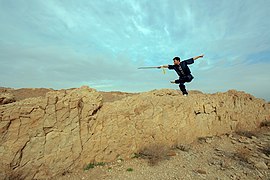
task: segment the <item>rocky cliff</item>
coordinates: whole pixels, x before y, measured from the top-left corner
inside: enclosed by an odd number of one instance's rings
[[[270,104],[243,92],[232,90],[225,93],[205,94],[198,92],[191,92],[188,97],[181,96],[178,91],[169,89],[155,90],[130,96],[126,95],[117,100],[112,101],[104,100],[101,93],[87,86],[76,89],[47,92],[45,97],[28,98],[8,104],[0,105],[0,175],[4,177],[13,174],[29,179],[34,178],[47,178],[62,172],[74,166],[83,166],[90,162],[109,162],[118,158],[129,159],[135,153],[152,144],[161,144],[165,146],[171,146],[181,143],[190,143],[199,137],[218,135],[239,130],[252,130],[258,127],[262,122],[270,120]]]

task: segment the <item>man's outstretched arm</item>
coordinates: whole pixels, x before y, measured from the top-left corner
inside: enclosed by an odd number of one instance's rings
[[[163,65],[161,66],[157,67],[159,68],[168,68],[170,66],[168,65]]]
[[[201,54],[203,55],[193,57],[193,60],[196,60],[200,58],[203,58],[204,54]]]

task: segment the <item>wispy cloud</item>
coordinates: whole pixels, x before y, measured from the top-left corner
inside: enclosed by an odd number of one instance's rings
[[[270,36],[269,32],[270,24],[267,18],[270,16],[269,6],[270,2],[266,0],[246,0],[234,1],[230,0],[214,1],[199,1],[158,0],[154,2],[141,0],[121,1],[116,0],[94,1],[40,1],[30,0],[26,2],[22,1],[16,1],[0,0],[0,64],[0,86],[21,87],[45,87],[62,88],[78,86],[86,84],[101,90],[142,91],[158,88],[178,88],[168,83],[169,80],[177,78],[174,72],[170,72],[163,76],[160,70],[151,70],[147,71],[137,70],[137,67],[145,65],[158,65],[171,63],[174,56],[180,56],[183,60],[205,52],[205,58],[196,62],[191,68],[195,78],[187,87],[208,92],[224,91],[233,88],[246,91],[269,100],[270,80],[269,68],[270,60]]]

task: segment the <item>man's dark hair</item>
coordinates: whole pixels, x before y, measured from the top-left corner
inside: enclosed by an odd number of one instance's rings
[[[181,61],[180,60],[180,58],[178,57],[174,57],[173,60]]]

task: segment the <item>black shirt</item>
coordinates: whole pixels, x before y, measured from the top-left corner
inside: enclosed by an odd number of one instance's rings
[[[180,77],[181,77],[191,74],[191,72],[188,66],[189,64],[193,64],[194,63],[194,59],[192,58],[185,60],[180,62],[180,65],[168,65],[168,69],[174,69]]]

